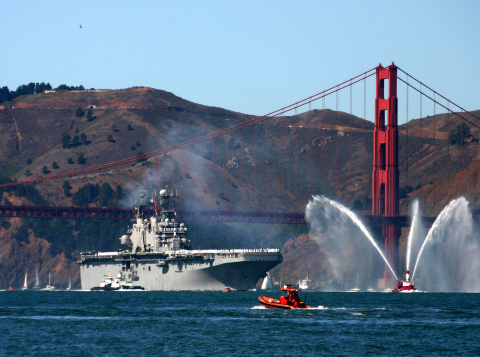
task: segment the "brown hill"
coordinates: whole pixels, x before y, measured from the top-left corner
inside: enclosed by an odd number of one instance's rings
[[[299,115],[277,117],[215,139],[151,158],[144,162],[136,162],[69,178],[72,194],[87,184],[109,184],[113,187],[120,185],[134,196],[135,190],[171,184],[182,192],[184,208],[262,211],[303,211],[310,197],[315,194],[324,194],[360,209],[369,209],[371,193],[372,143],[372,123],[346,113],[329,110],[313,110]],[[21,181],[75,170],[120,160],[188,141],[249,120],[252,116],[190,102],[165,91],[142,87],[121,90],[61,91],[19,97],[3,105],[4,109],[0,109],[0,168],[2,176]],[[401,203],[401,213],[406,214],[409,208],[408,201],[413,195],[421,197],[426,215],[436,214],[456,192],[466,192],[475,198],[477,173],[473,165],[476,161],[479,142],[471,141],[462,147],[450,145],[447,133],[460,123],[453,115],[438,115],[434,117],[413,120],[400,128],[400,183],[404,193],[412,191]],[[10,238],[20,226],[4,224],[0,226],[0,242],[5,249],[1,259],[8,259],[8,265],[2,263],[0,285],[17,284],[22,280],[26,265],[42,263],[42,275],[60,265],[66,272],[58,282],[65,285],[75,264],[60,253],[50,256],[40,253],[49,243],[39,238],[30,229],[28,240],[17,243]],[[229,226],[241,231],[249,244],[263,238],[263,243],[280,247],[289,239],[294,238],[299,231],[280,227]],[[67,179],[45,181],[35,186],[49,203],[57,205],[71,205],[72,198],[65,195],[62,186]],[[312,255],[312,265],[319,256],[301,238],[297,245],[301,256]],[[2,192],[1,202],[16,200],[12,193]],[[64,147],[66,135],[73,141],[77,135],[77,144]],[[87,160],[83,164],[77,160],[81,155]],[[36,247],[37,253],[29,252],[31,246]],[[3,274],[7,266],[11,274]],[[320,263],[317,268],[320,275],[322,267]],[[471,205],[478,208],[476,199]],[[457,186],[461,177],[461,191]]]
[[[236,209],[241,196],[245,209],[280,210],[302,210],[310,194],[320,191],[327,192],[348,193],[344,199],[352,201],[363,196],[361,180],[355,179],[357,170],[363,169],[362,161],[349,159],[357,156],[368,160],[371,155],[362,146],[372,139],[365,135],[372,124],[347,114],[325,110],[305,113],[296,117],[278,117],[225,136],[152,159],[145,165],[115,167],[108,171],[70,180],[74,191],[88,180],[101,183],[108,181],[127,186],[137,183],[140,187],[144,176],[158,176],[156,182],[174,182],[181,185],[188,202],[202,201],[201,206],[213,208]],[[18,180],[47,176],[119,160],[173,145],[244,122],[252,117],[238,113],[188,102],[169,93],[148,88],[134,88],[114,91],[81,91],[48,93],[19,97],[0,111],[0,129],[4,145],[0,153],[0,168],[11,177]],[[57,194],[59,185],[53,181],[38,187],[48,197],[54,197],[55,204],[67,204],[67,198]],[[80,138],[83,133],[87,138],[77,146],[65,148],[61,140],[67,135]],[[75,115],[78,107],[86,111],[91,107],[93,119]],[[85,165],[76,162],[80,153],[87,159]],[[348,171],[349,180],[336,179],[340,175]],[[55,161],[60,168],[51,167]],[[44,165],[49,172],[44,174]]]

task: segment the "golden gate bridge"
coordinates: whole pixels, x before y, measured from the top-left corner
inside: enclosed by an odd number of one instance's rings
[[[360,212],[363,219],[372,226],[379,227],[385,243],[385,252],[394,267],[398,266],[398,247],[401,227],[409,225],[410,217],[400,214],[399,206],[400,198],[400,179],[398,159],[399,152],[398,133],[398,81],[404,84],[406,89],[406,115],[407,119],[405,155],[408,155],[408,135],[418,137],[422,140],[427,137],[433,138],[433,154],[429,159],[434,160],[433,171],[433,201],[436,205],[435,179],[437,130],[435,121],[437,106],[463,122],[480,129],[480,117],[462,108],[392,63],[387,68],[380,65],[316,94],[264,115],[196,138],[147,153],[124,159],[95,166],[43,177],[0,185],[0,196],[5,192],[14,192],[19,187],[26,187],[28,199],[28,187],[33,184],[63,178],[69,178],[147,159],[214,139],[289,113],[306,107],[310,110],[313,102],[322,100],[324,110],[326,97],[336,95],[336,110],[339,111],[339,92],[345,89],[350,89],[350,114],[352,110],[352,87],[358,83],[364,82],[364,116],[366,120],[366,79],[375,76],[375,99],[373,143],[372,192],[372,213]],[[82,207],[70,206],[66,207],[25,205],[21,206],[7,205],[0,205],[0,217],[53,218],[78,219],[132,219],[131,210],[118,207],[118,201],[116,207],[93,207],[87,203]],[[179,220],[194,220],[234,222],[295,224],[306,224],[303,212],[259,212],[207,210],[184,210],[177,211]],[[412,134],[408,130],[409,90],[419,94],[420,131]],[[422,114],[425,98],[434,103],[433,128],[433,135],[427,135],[422,125]],[[455,171],[460,172],[460,181],[463,189],[463,156],[464,146],[460,145],[461,167]],[[408,189],[408,160],[403,175],[404,186]],[[426,222],[433,222],[433,217],[426,217]],[[474,159],[477,166],[476,147]],[[475,173],[475,190],[477,185]],[[399,71],[404,78],[398,75]]]

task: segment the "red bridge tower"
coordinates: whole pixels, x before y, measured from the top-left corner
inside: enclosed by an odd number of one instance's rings
[[[383,217],[383,236],[385,240],[385,253],[394,270],[398,272],[398,250],[401,228],[396,219],[399,214],[399,183],[398,160],[397,85],[397,67],[393,64],[385,68],[379,65],[376,70],[375,126],[373,143],[374,147],[373,156],[372,201],[372,215]],[[388,267],[385,266],[383,282],[378,285],[393,286],[393,277]],[[388,93],[385,93],[386,83],[388,80]]]

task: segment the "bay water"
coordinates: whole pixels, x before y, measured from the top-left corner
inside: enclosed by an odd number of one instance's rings
[[[261,307],[257,299],[259,295],[280,296],[280,291],[267,292],[134,292],[30,291],[0,291],[0,356],[255,356],[387,355],[392,356],[480,355],[480,294],[445,293],[301,292],[301,296],[313,308],[302,310],[271,310]]]

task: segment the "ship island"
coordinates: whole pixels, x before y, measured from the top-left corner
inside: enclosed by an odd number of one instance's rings
[[[233,290],[253,290],[260,278],[265,277],[266,272],[283,261],[280,250],[275,248],[263,249],[217,249],[195,250],[191,249],[191,242],[187,237],[187,227],[176,220],[176,209],[175,204],[179,198],[178,190],[166,188],[154,192],[151,199],[146,199],[146,191],[141,192],[139,202],[134,204],[134,217],[132,226],[120,239],[121,243],[126,249],[115,252],[101,252],[93,251],[80,253],[79,259],[81,283],[82,290],[97,290],[104,277],[114,275],[119,277],[120,286],[135,286],[147,291],[208,291],[223,290],[227,287]]]

